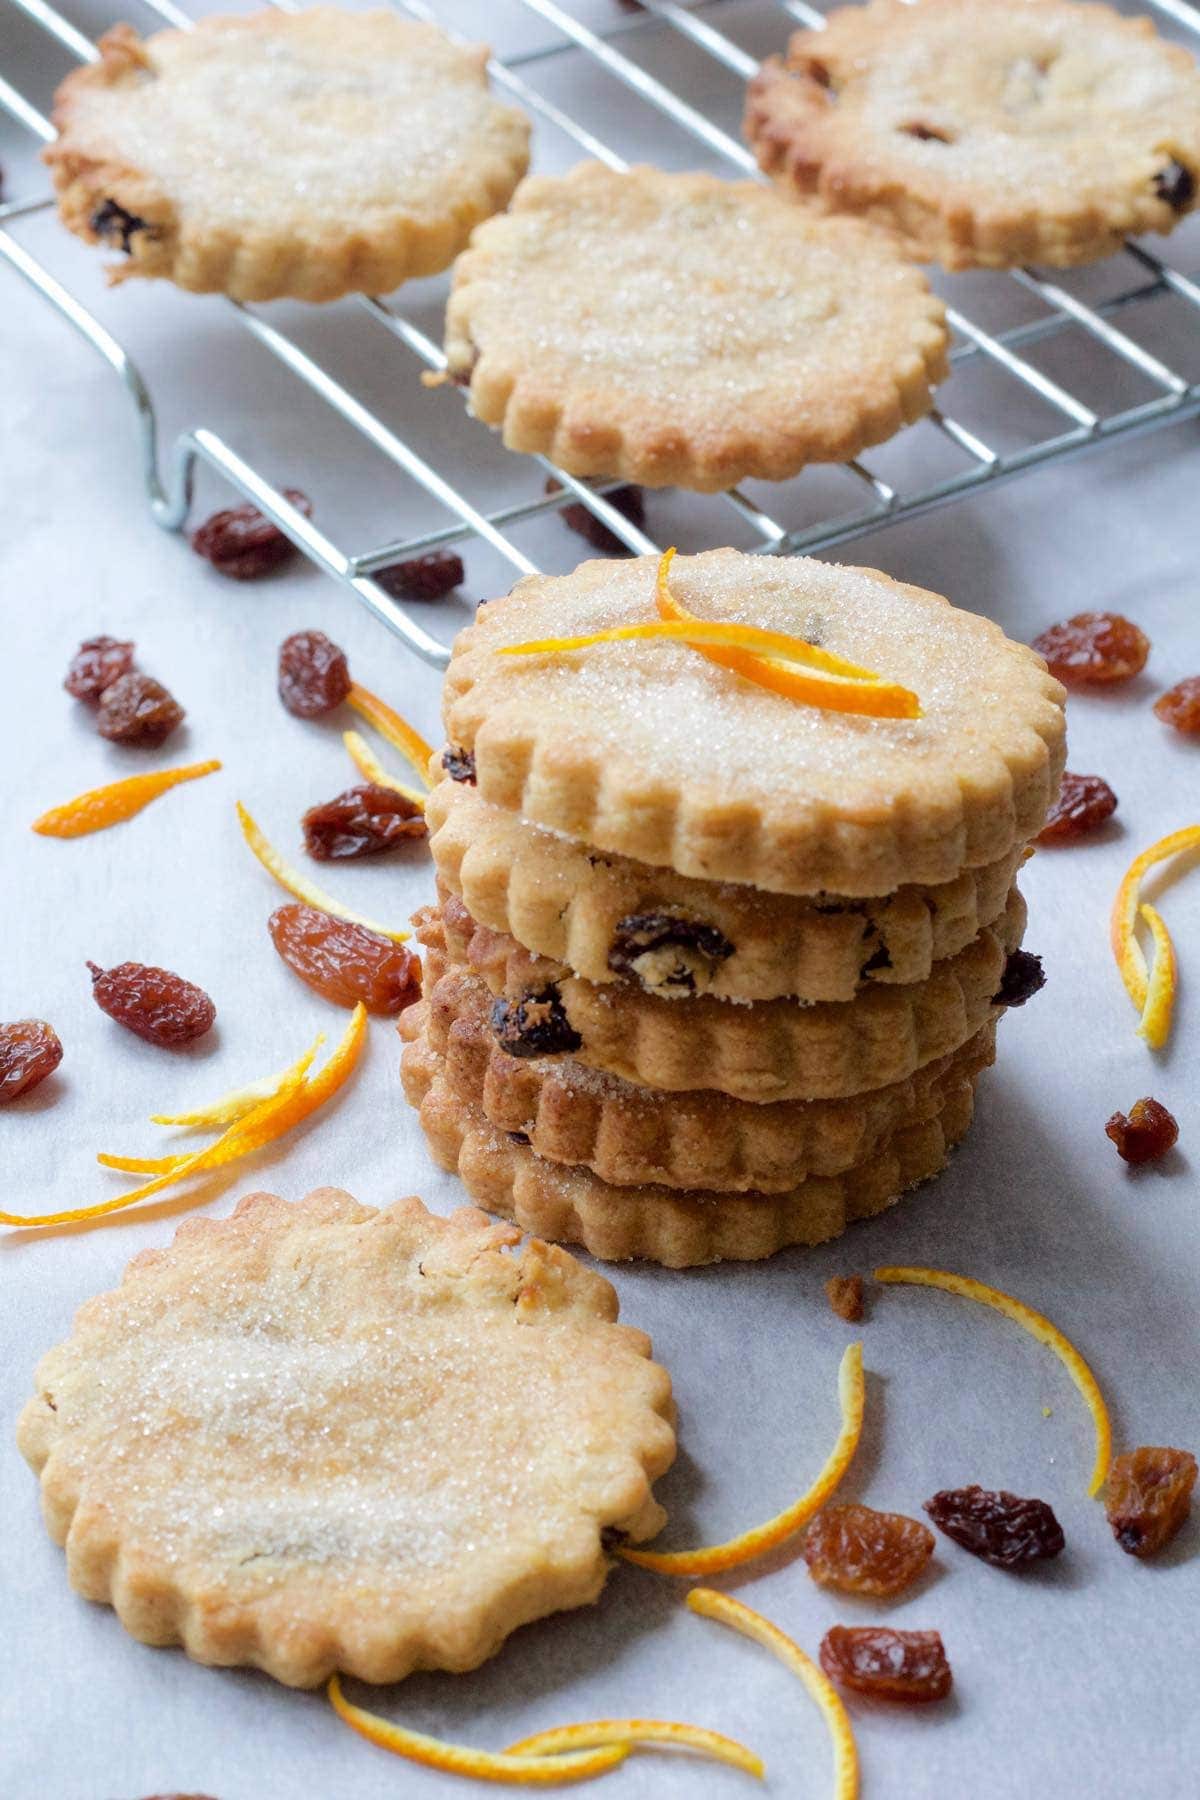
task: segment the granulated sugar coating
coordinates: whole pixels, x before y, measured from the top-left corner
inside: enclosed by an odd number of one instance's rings
[[[639,167],[623,173],[588,162],[564,175],[524,181],[509,212],[479,229],[455,269],[445,337],[450,371],[469,382],[473,410],[516,450],[544,453],[575,474],[619,476],[639,483],[717,490],[751,477],[782,480],[812,461],[842,460],[891,435],[929,410],[933,385],[947,375],[945,309],[887,232],[790,204],[761,185]]]
[[[675,559],[670,580],[679,599],[702,618],[748,622],[802,637],[917,692],[924,715],[916,720],[879,719],[820,710],[771,693],[681,644],[663,641],[600,644],[577,652],[512,658],[495,654],[503,644],[582,634],[655,617],[655,558],[585,563],[567,578],[530,577],[487,607],[456,644],[445,687],[444,713],[450,742],[474,753],[480,797],[592,845],[709,880],[731,880],[786,893],[883,894],[907,882],[938,883],[1002,856],[1038,832],[1061,771],[1064,753],[1063,690],[1029,648],[1009,641],[994,623],[875,571],[721,550]]]
[[[41,1478],[45,1516],[79,1593],[111,1603],[132,1635],[152,1644],[180,1643],[201,1662],[257,1665],[289,1685],[310,1686],[337,1669],[383,1683],[420,1668],[471,1669],[523,1622],[597,1598],[607,1572],[600,1534],[609,1525],[638,1540],[656,1532],[664,1517],[649,1488],[674,1458],[669,1381],[642,1333],[617,1324],[613,1288],[562,1251],[534,1242],[513,1253],[520,1234],[466,1209],[443,1221],[409,1199],[379,1213],[327,1188],[295,1206],[266,1193],[245,1198],[230,1219],[185,1222],[171,1247],[134,1258],[122,1286],[81,1308],[72,1337],[45,1356],[17,1431],[21,1450]]]

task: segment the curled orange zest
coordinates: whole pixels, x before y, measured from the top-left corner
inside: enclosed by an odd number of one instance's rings
[[[220,760],[208,761],[132,776],[81,794],[72,800],[41,815],[31,826],[37,834],[60,838],[74,838],[104,829],[133,817],[158,796],[177,785],[200,778],[221,769]]]
[[[791,635],[733,621],[699,620],[671,595],[665,576],[675,551],[665,552],[658,578],[659,621],[617,627],[576,637],[544,639],[500,647],[503,655],[517,655],[568,652],[601,643],[643,640],[680,641],[764,688],[821,709],[879,717],[912,718],[920,716],[919,701],[914,693]],[[822,672],[809,674],[794,667],[783,668],[772,658]]]
[[[285,1087],[290,1089],[303,1079],[325,1040],[325,1033],[319,1033],[310,1047],[301,1057],[277,1074],[228,1093],[216,1101],[192,1110],[172,1115],[151,1115],[151,1122],[161,1125],[188,1128],[216,1127],[237,1121],[264,1101],[277,1097]]]
[[[692,1611],[726,1624],[770,1650],[802,1683],[820,1710],[828,1727],[834,1750],[834,1800],[857,1800],[859,1789],[858,1754],[851,1724],[843,1702],[829,1679],[796,1642],[765,1617],[732,1596],[699,1586],[688,1593],[686,1602]]]
[[[379,1747],[435,1770],[500,1783],[543,1786],[583,1779],[606,1772],[626,1759],[628,1748],[620,1743],[564,1755],[520,1755],[485,1751],[451,1743],[399,1726],[346,1700],[336,1673],[328,1683],[327,1694],[338,1716],[358,1734]]]
[[[1093,1372],[1078,1351],[1048,1318],[1010,1295],[968,1277],[926,1267],[885,1266],[874,1270],[874,1280],[886,1284],[906,1284],[935,1287],[990,1307],[1022,1327],[1058,1357],[1083,1398],[1094,1424],[1096,1451],[1088,1491],[1093,1497],[1103,1488],[1111,1458],[1111,1427],[1105,1402]]]
[[[412,935],[406,930],[396,930],[378,923],[344,906],[326,894],[287,862],[265,836],[240,800],[237,804],[237,813],[244,838],[256,858],[283,888],[305,904],[400,943],[404,942]]]
[[[427,770],[433,752],[432,748],[411,725],[381,699],[353,681],[347,696],[347,703],[356,711],[387,741],[402,752],[428,787]]]
[[[367,1014],[361,1002],[355,1009],[343,1038],[319,1073],[259,1104],[226,1130],[214,1143],[193,1155],[170,1160],[173,1166],[142,1186],[106,1202],[52,1214],[26,1216],[0,1212],[0,1224],[19,1227],[56,1225],[94,1219],[127,1207],[191,1175],[205,1173],[246,1156],[282,1136],[325,1103],[345,1083],[358,1061],[366,1034]]]
[[[343,744],[355,765],[368,781],[402,795],[421,811],[425,810],[426,796],[391,775],[378,760],[360,734],[354,731],[343,732]]]
[[[1152,867],[1179,854],[1200,848],[1200,825],[1192,825],[1165,836],[1135,858],[1121,881],[1113,906],[1110,931],[1111,946],[1123,983],[1141,1017],[1139,1033],[1153,1049],[1163,1048],[1169,1036],[1177,977],[1177,964],[1168,929],[1156,910],[1141,901],[1141,882]],[[1135,929],[1140,914],[1149,928],[1155,944],[1155,978],[1153,985]]]
[[[865,1396],[861,1342],[854,1342],[845,1349],[839,1369],[838,1384],[842,1423],[838,1438],[817,1478],[801,1497],[771,1519],[722,1544],[676,1552],[659,1552],[622,1549],[619,1553],[625,1560],[656,1572],[681,1576],[712,1575],[743,1564],[779,1546],[803,1527],[821,1509],[841,1481],[855,1453],[862,1430]]]
[[[553,1728],[533,1735],[509,1746],[507,1755],[536,1755],[565,1752],[603,1745],[620,1744],[632,1747],[643,1744],[677,1746],[697,1751],[760,1778],[765,1774],[762,1760],[738,1741],[711,1730],[680,1722],[636,1719],[602,1720]]]

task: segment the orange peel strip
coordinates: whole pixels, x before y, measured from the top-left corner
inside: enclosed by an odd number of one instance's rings
[[[130,1192],[94,1205],[55,1213],[29,1216],[0,1212],[0,1224],[18,1227],[48,1226],[90,1220],[118,1211],[154,1194],[193,1174],[204,1173],[250,1154],[285,1134],[324,1104],[345,1083],[358,1061],[366,1034],[367,1014],[361,1003],[356,1007],[343,1037],[321,1070],[297,1087],[264,1102],[227,1129],[212,1145],[176,1163],[175,1167]]]
[[[817,652],[802,640],[739,622],[660,619],[573,637],[549,638],[500,647],[500,654],[511,656],[568,652],[603,643],[643,640],[680,641],[709,654],[710,649],[742,653],[735,664],[724,655],[709,658],[722,662],[756,684],[821,709],[892,718],[916,718],[921,713],[916,695],[897,684],[886,682],[864,670],[856,679],[821,673],[801,673],[798,669],[776,670],[764,659],[768,656],[781,657],[793,664],[805,663]]]
[[[1094,1497],[1104,1485],[1111,1459],[1111,1425],[1100,1387],[1089,1366],[1075,1347],[1050,1320],[1020,1300],[976,1280],[943,1270],[914,1266],[887,1266],[874,1269],[874,1280],[884,1284],[906,1284],[937,1288],[990,1307],[1022,1327],[1058,1357],[1084,1400],[1095,1428],[1096,1453],[1088,1491]]]
[[[591,1777],[608,1771],[624,1761],[629,1752],[624,1744],[614,1744],[568,1755],[517,1755],[506,1752],[490,1752],[448,1742],[399,1726],[346,1700],[336,1673],[331,1677],[326,1691],[334,1709],[343,1722],[372,1744],[430,1768],[492,1782],[544,1786]]]
[[[397,779],[388,772],[374,755],[361,735],[355,731],[345,731],[343,735],[343,743],[351,759],[364,777],[370,782],[400,794],[424,813],[426,803],[425,795]]]
[[[1158,910],[1148,903],[1142,903],[1138,909],[1151,934],[1156,949],[1138,1032],[1152,1049],[1163,1049],[1169,1037],[1178,982],[1178,966],[1174,946],[1168,929]]]
[[[618,1552],[625,1560],[656,1572],[679,1576],[699,1576],[719,1573],[752,1560],[787,1541],[821,1509],[841,1481],[853,1457],[861,1435],[865,1401],[861,1342],[854,1342],[846,1348],[839,1367],[838,1388],[842,1422],[838,1437],[817,1478],[803,1495],[773,1518],[723,1543],[680,1552],[658,1552],[623,1549]]]
[[[201,778],[222,768],[221,762],[216,759],[132,776],[83,793],[66,803],[42,814],[31,826],[37,834],[63,839],[73,838],[99,831],[133,817],[161,794],[180,784]]]
[[[230,1092],[208,1105],[173,1115],[152,1115],[150,1122],[165,1126],[188,1128],[216,1128],[237,1121],[263,1102],[276,1097],[286,1088],[290,1088],[305,1077],[325,1039],[325,1033],[319,1033],[309,1048],[297,1060],[275,1075]]]
[[[1144,957],[1135,937],[1135,927],[1141,902],[1140,893],[1141,882],[1152,867],[1175,856],[1200,847],[1200,824],[1182,828],[1160,839],[1133,860],[1122,879],[1114,903],[1111,918],[1111,946],[1125,985],[1135,1006],[1141,1011],[1145,1004],[1148,973]]]
[[[682,623],[703,624],[703,620],[684,605],[672,591],[669,584],[669,572],[677,551],[672,547],[664,552],[659,564],[656,583],[656,602],[661,619]],[[788,639],[792,643],[805,646],[803,661],[814,668],[852,680],[878,683],[883,679],[875,673],[801,639]],[[727,666],[740,669],[742,663],[752,657],[750,652],[734,650],[729,652],[713,653],[714,659],[725,662]]]
[[[552,1728],[521,1740],[508,1747],[507,1755],[541,1755],[615,1744],[632,1747],[645,1744],[675,1746],[691,1749],[761,1778],[765,1772],[762,1759],[736,1740],[711,1730],[681,1722],[633,1718],[617,1720],[601,1720]]]
[[[859,1789],[858,1753],[852,1727],[845,1707],[831,1681],[796,1642],[765,1617],[732,1596],[699,1586],[688,1593],[687,1604],[694,1613],[722,1622],[769,1649],[800,1680],[824,1717],[832,1742],[834,1754],[834,1800],[857,1800]]]
[[[288,863],[268,840],[242,802],[237,801],[237,810],[240,826],[247,845],[262,865],[283,888],[305,904],[400,943],[407,941],[411,934],[407,931],[392,929],[352,910],[331,898]]]
[[[346,699],[348,704],[384,738],[405,756],[427,786],[426,773],[434,749],[392,708],[377,696],[353,681]]]

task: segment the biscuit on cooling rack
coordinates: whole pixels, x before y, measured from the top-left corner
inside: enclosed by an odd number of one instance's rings
[[[447,316],[446,348],[450,373],[467,383],[475,416],[499,429],[509,449],[547,455],[576,476],[619,476],[641,484],[716,491],[750,477],[780,481],[812,462],[843,461],[927,413],[934,385],[947,374],[944,308],[884,232],[789,206],[760,185],[640,167],[623,173],[590,162],[561,177],[534,177],[521,184],[509,213],[480,227],[456,266]]]
[[[745,127],[762,169],[795,195],[816,198],[833,211],[889,224],[917,259],[939,262],[949,269],[1010,266],[1031,261],[1064,267],[1114,253],[1128,234],[1169,231],[1197,204],[1200,175],[1200,73],[1189,53],[1158,38],[1149,19],[1123,17],[1108,6],[1071,0],[874,0],[832,12],[826,28],[794,34],[785,57],[770,59],[750,84]]]
[[[53,119],[61,135],[44,153],[54,175],[62,220],[78,235],[123,253],[110,277],[159,276],[196,292],[221,292],[245,302],[283,297],[326,302],[350,291],[389,292],[398,282],[443,270],[464,246],[473,226],[506,204],[528,163],[528,120],[488,94],[485,48],[454,44],[435,27],[382,12],[352,13],[318,6],[303,12],[208,17],[191,31],[165,30],[142,41],[129,25],[117,26],[100,41],[101,59],[72,73],[58,89]]]
[[[377,1212],[328,1187],[293,1205],[266,1193],[246,1197],[228,1219],[185,1221],[169,1247],[136,1255],[121,1286],[82,1307],[70,1337],[44,1357],[18,1429],[19,1447],[40,1478],[45,1519],[81,1595],[113,1605],[126,1629],[147,1644],[180,1644],[201,1663],[257,1666],[288,1685],[311,1686],[337,1671],[390,1683],[417,1669],[470,1670],[524,1622],[596,1599],[608,1569],[609,1528],[637,1540],[654,1534],[665,1518],[650,1489],[674,1458],[669,1381],[643,1333],[619,1324],[612,1286],[565,1254],[464,1209],[442,1220],[411,1198]]]

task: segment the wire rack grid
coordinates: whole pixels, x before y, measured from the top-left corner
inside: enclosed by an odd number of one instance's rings
[[[1036,317],[990,332],[956,306],[949,307],[952,365],[980,363],[1038,403],[1052,423],[1004,449],[939,407],[925,421],[954,455],[954,467],[925,482],[886,481],[860,459],[846,465],[862,500],[852,511],[788,526],[743,491],[721,496],[755,549],[775,555],[826,549],[891,520],[928,510],[1058,458],[1200,413],[1200,382],[1189,381],[1114,322],[1115,318],[1166,296],[1194,315],[1200,307],[1200,285],[1139,244],[1124,247],[1137,275],[1131,284],[1095,302],[1028,267],[1009,276],[1041,306]],[[41,195],[0,204],[0,256],[94,347],[122,380],[135,410],[145,488],[153,518],[166,529],[180,530],[188,517],[197,462],[207,464],[268,516],[311,560],[351,592],[426,662],[444,667],[449,652],[376,581],[375,571],[435,547],[473,538],[487,544],[519,575],[536,569],[508,528],[547,512],[580,502],[633,553],[653,553],[662,548],[605,496],[612,484],[581,482],[543,457],[529,458],[560,485],[501,508],[483,509],[285,332],[243,304],[227,303],[256,341],[450,516],[448,524],[353,553],[338,547],[220,434],[199,425],[175,439],[164,476],[154,401],[135,361],[99,320],[22,245],[8,227],[54,203]],[[650,0],[598,31],[554,0],[513,0],[551,35],[548,41],[489,65],[494,85],[544,124],[565,136],[574,151],[620,169],[628,166],[621,154],[531,82],[532,67],[576,53],[738,176],[758,175],[747,146],[637,59],[636,49],[650,29],[673,33],[741,89],[760,61],[711,19],[727,1]],[[1106,410],[1092,406],[1030,359],[1026,351],[1068,333],[1084,334],[1093,348],[1133,371],[1151,391],[1149,398]],[[446,367],[441,348],[393,300],[360,294],[353,302],[430,372]],[[79,61],[96,61],[96,44],[47,0],[0,0],[19,11]],[[55,136],[50,120],[0,71],[0,108],[43,143]],[[1200,36],[1200,12],[1186,0],[1148,0],[1154,11],[1186,34]],[[783,28],[824,26],[823,14],[800,0],[770,0]],[[147,9],[165,24],[189,30],[194,22],[170,0],[143,0]],[[394,0],[400,12],[447,27],[430,0]],[[296,0],[273,0],[282,10],[296,10]]]

